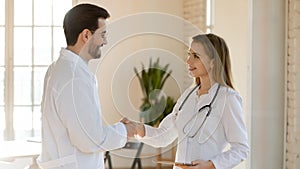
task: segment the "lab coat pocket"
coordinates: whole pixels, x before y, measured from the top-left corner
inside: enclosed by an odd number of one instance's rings
[[[217,106],[215,107],[213,107],[211,113],[207,118],[207,119],[200,130],[197,138],[198,138],[197,142],[201,144],[207,141],[214,133],[218,127],[221,121],[223,113],[223,107]]]

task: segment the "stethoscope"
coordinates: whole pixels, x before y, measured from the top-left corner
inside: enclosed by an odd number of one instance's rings
[[[212,108],[212,104],[213,104],[217,96],[221,85],[219,84],[218,83],[218,87],[213,98],[210,103],[201,107],[196,114],[192,116],[184,126],[183,129],[183,133],[189,137],[192,138],[196,137],[195,136],[202,127],[205,122],[207,119],[207,118],[211,113]],[[186,102],[187,100],[190,96],[200,85],[200,84],[196,86],[190,91],[181,104],[178,109],[178,111],[180,111]],[[197,128],[197,120],[198,116],[201,112],[205,112],[206,109],[207,111],[207,112],[204,119]]]

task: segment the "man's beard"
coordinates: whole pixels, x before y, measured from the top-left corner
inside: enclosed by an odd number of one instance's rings
[[[89,56],[90,54],[93,59],[99,59],[101,56],[101,51],[100,47],[102,46],[95,45],[95,46],[91,44],[89,47],[89,51],[88,49],[89,54]]]

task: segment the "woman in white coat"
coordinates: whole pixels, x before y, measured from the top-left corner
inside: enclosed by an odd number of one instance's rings
[[[194,37],[188,52],[188,57],[186,62],[188,66],[189,74],[195,78],[195,85],[193,85],[184,92],[178,100],[173,110],[160,124],[158,128],[136,123],[137,127],[137,138],[142,142],[155,147],[164,147],[170,144],[177,138],[177,149],[175,163],[175,167],[199,169],[225,169],[232,168],[246,159],[249,152],[249,148],[247,136],[247,130],[244,121],[241,96],[233,88],[232,81],[229,50],[224,40],[219,36],[212,34],[201,34]],[[123,122],[131,123],[127,119],[123,119]],[[225,150],[228,145],[230,145],[229,149]],[[181,164],[191,164],[191,166]]]

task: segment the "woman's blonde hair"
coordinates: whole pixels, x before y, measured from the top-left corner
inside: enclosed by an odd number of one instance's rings
[[[214,65],[212,71],[212,75],[215,81],[220,84],[231,88],[234,89],[232,81],[231,65],[230,61],[230,57],[229,50],[226,43],[223,38],[211,33],[207,34],[200,34],[193,37],[193,42],[200,43],[203,45],[206,52],[210,58],[214,60]],[[196,78],[196,82],[199,86],[200,82],[200,78]]]

